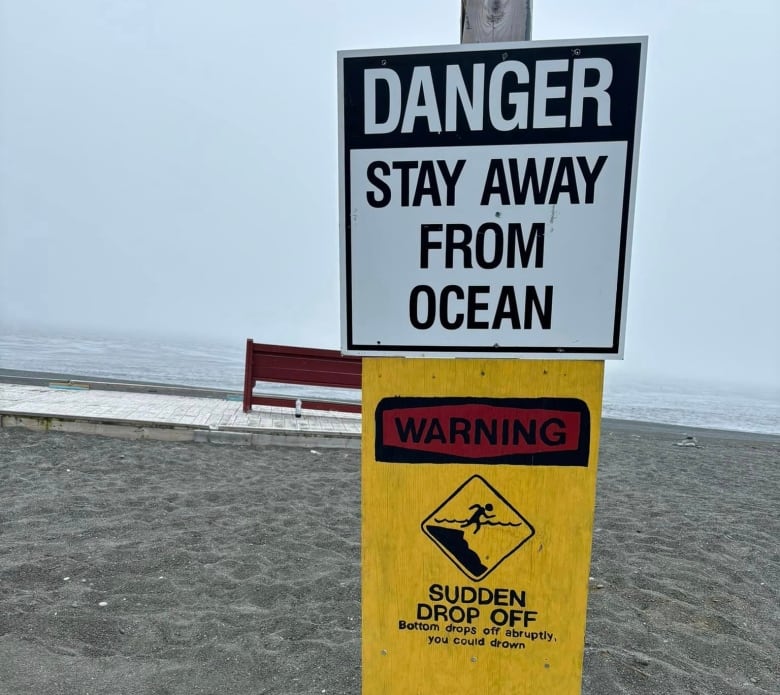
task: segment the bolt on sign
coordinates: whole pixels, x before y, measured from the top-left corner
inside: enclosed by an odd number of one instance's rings
[[[514,355],[544,358],[618,358],[622,356],[646,38],[493,44],[341,52],[339,56],[341,257],[343,352],[361,355]]]
[[[580,693],[603,380],[603,358],[622,358],[646,38],[635,38],[341,52],[339,56],[341,213],[342,353],[365,355],[362,379],[362,653],[363,695],[576,695]]]

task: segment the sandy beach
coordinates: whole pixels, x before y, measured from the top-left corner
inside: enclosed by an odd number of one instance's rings
[[[251,695],[356,694],[360,692],[360,453],[353,450],[128,441],[94,436],[0,428],[0,695]],[[697,431],[699,447],[680,447],[680,431],[659,425],[604,424],[601,443],[583,685],[585,695],[780,693],[780,438]]]

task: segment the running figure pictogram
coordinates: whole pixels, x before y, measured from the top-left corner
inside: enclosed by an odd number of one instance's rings
[[[493,510],[493,506],[490,502],[485,505],[475,504],[470,506],[469,509],[473,509],[475,510],[469,519],[461,524],[461,528],[465,528],[473,524],[475,525],[474,534],[475,534],[479,531],[483,522],[491,518],[495,518],[496,515],[488,514]],[[484,516],[484,520],[480,518]]]
[[[532,537],[536,531],[519,511],[481,476],[473,474],[451,494],[421,524],[422,532],[471,580],[479,582]],[[468,527],[474,527],[470,533]]]

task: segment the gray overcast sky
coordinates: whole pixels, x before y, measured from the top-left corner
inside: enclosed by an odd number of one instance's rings
[[[450,44],[459,42],[459,0],[257,2],[253,0],[0,0],[0,322],[13,326],[147,335],[208,337],[240,344],[247,336],[269,342],[335,347],[339,345],[339,292],[336,50]],[[753,382],[777,387],[780,382],[778,170],[780,3],[776,0],[634,0],[534,0],[534,39],[650,35],[629,303],[626,361],[609,369]]]

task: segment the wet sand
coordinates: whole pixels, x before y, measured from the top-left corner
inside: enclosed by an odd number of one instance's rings
[[[4,695],[355,694],[360,693],[359,452],[348,450],[129,441],[92,436],[0,428],[0,695]],[[662,426],[606,422],[602,436],[583,684],[586,695],[780,693],[780,438],[698,431],[699,447],[679,447],[680,431]]]

